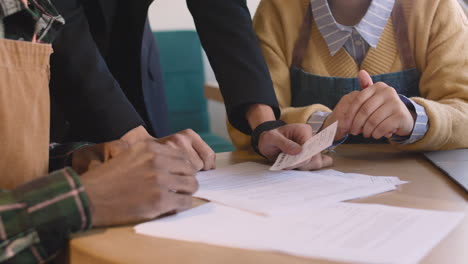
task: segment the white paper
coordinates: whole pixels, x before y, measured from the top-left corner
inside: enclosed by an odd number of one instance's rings
[[[268,234],[269,229],[265,227],[270,224],[270,219],[228,207],[217,205],[213,203],[208,203],[186,211],[159,219],[137,225],[135,228],[136,233],[157,237],[204,243],[229,247],[243,248],[260,250],[265,249],[267,250],[272,248],[269,244],[270,234]]]
[[[275,219],[276,224],[289,227],[280,231],[276,235],[285,239],[273,247],[290,254],[308,257],[317,257],[341,261],[365,263],[417,263],[451,231],[465,217],[462,213],[422,210],[369,204],[338,203],[332,206],[289,216]]]
[[[251,162],[246,162],[211,171],[198,173],[197,176],[200,186],[195,196],[226,205],[267,215],[287,213],[291,211],[301,210],[307,207],[314,207],[373,195],[396,189],[394,184],[384,183],[377,181],[350,180],[342,176],[334,176],[332,171],[328,171],[324,174],[319,171],[269,171],[268,166]]]
[[[138,225],[134,228],[138,234],[231,247],[258,250],[278,251],[293,255],[358,263],[417,263],[459,223],[463,217],[462,213],[445,212],[411,209],[369,204],[338,203],[330,206],[317,208],[286,216],[262,217],[232,208],[209,203],[179,214]]]
[[[303,149],[302,152],[296,155],[292,155],[281,153],[278,156],[275,163],[271,166],[270,170],[276,171],[295,166],[311,158],[315,155],[319,153],[332,145],[336,133],[338,122],[334,122],[334,123],[315,135],[302,145]]]
[[[382,183],[392,184],[396,186],[408,183],[408,181],[403,181],[398,178],[399,177],[391,176],[371,176],[362,174],[352,173],[345,173],[330,169],[328,170],[323,170],[319,172],[323,175],[328,175],[338,177],[340,177],[344,179],[355,181],[359,181],[364,182],[373,183],[377,184]]]

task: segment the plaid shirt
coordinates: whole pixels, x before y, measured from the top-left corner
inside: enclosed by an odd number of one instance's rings
[[[64,23],[64,19],[60,16],[49,0],[0,0],[0,38],[6,38],[14,40],[20,40],[44,43],[51,43],[58,31]]]
[[[91,225],[91,219],[89,203],[83,187],[80,182],[79,175],[69,167],[54,172],[44,177],[25,184],[11,191],[0,190],[0,262],[15,263],[43,263],[53,258],[66,244],[69,234],[89,229]],[[79,144],[63,145],[51,144],[51,164],[58,167],[70,160],[71,152],[87,144]]]

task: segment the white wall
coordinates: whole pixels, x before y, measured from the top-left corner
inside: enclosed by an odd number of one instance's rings
[[[155,0],[149,10],[149,18],[152,29],[156,31],[169,30],[191,30],[189,29],[195,30],[194,22],[186,5],[186,0]],[[225,119],[226,115],[224,105],[220,103],[212,101],[208,101],[208,109],[210,121],[210,124],[212,132],[227,139],[229,139],[226,128]],[[214,82],[216,81],[212,70],[206,57],[204,59],[206,82]],[[246,0],[252,17],[254,13],[260,1],[261,0]]]
[[[151,6],[149,12],[149,16],[151,25],[153,29],[158,30],[190,29],[195,29],[195,27],[191,16],[187,8],[185,0],[155,0]],[[248,7],[252,15],[253,15],[260,1],[261,0],[247,0]]]

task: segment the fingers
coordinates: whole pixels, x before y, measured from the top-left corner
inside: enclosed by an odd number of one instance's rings
[[[356,91],[354,91],[342,97],[333,111],[332,115],[337,122],[338,120],[338,125],[336,139],[342,138],[344,135],[348,134],[350,125],[352,124],[352,120],[347,119],[347,114],[350,108],[354,102],[356,97],[360,96],[360,92]]]
[[[363,125],[370,116],[380,107],[384,104],[390,104],[393,108],[397,108],[401,107],[401,103],[399,98],[397,94],[393,88],[382,82],[378,82],[362,91],[356,97],[352,104],[349,108],[346,114],[346,120],[350,123],[349,129],[352,134],[355,135],[362,133]]]
[[[283,135],[279,133],[276,133],[272,135],[271,140],[276,143],[276,145],[281,152],[291,155],[295,155],[300,153],[302,150],[302,146],[295,142],[287,138]]]
[[[147,156],[147,162],[149,170],[157,171],[162,170],[166,171],[172,175],[189,176],[194,176],[198,170],[188,158],[184,155],[180,155],[176,156],[172,155],[167,155],[166,153],[158,151],[159,152],[153,152]]]
[[[193,148],[196,152],[202,161],[203,165],[202,169],[205,170],[210,170],[215,168],[216,158],[215,152],[208,146],[199,135],[192,130],[187,130],[188,135],[189,135],[192,141],[191,141]]]
[[[152,219],[167,213],[172,212],[178,212],[192,208],[192,196],[178,193],[170,191],[163,191],[156,194],[155,198],[152,202],[154,205],[153,214],[149,217]]]
[[[181,151],[187,155],[190,161],[198,170],[209,170],[215,168],[215,154],[213,150],[202,140],[200,136],[191,129],[188,129],[158,140],[157,141],[170,146]]]
[[[375,130],[381,123],[392,115],[392,111],[393,106],[390,104],[384,104],[373,113],[371,114],[363,126],[362,131],[362,133],[363,137],[367,138],[373,136],[373,134]],[[387,127],[388,130],[384,131],[382,135],[378,138],[374,139],[378,139],[384,135],[385,135],[391,132],[395,129],[396,129],[395,125],[398,125],[398,123],[394,123],[391,127]]]
[[[360,70],[362,71],[359,71],[358,76],[359,82],[362,90],[366,89],[367,88],[372,85],[373,85],[373,82],[371,77],[368,73],[368,72],[364,70]]]
[[[378,139],[384,136],[388,138],[390,138],[397,131],[399,122],[399,118],[395,115],[391,115],[393,116],[390,116],[384,120],[373,130],[372,135],[373,138]]]
[[[362,106],[354,118],[353,122],[349,130],[350,134],[357,135],[363,132],[363,128],[366,123],[376,110],[380,108],[385,102],[384,97],[380,96],[377,95],[379,94],[374,94],[374,96],[368,99]],[[375,114],[374,117],[375,119]]]
[[[173,191],[177,191],[178,193],[189,194],[193,194],[198,190],[199,186],[197,179],[193,176],[185,176],[173,175],[173,176],[170,183],[168,184],[169,190]]]
[[[302,150],[302,146],[307,140],[311,138],[313,134],[312,129],[310,125],[304,124],[290,124],[285,126],[262,133],[259,140],[259,149],[263,155],[272,160],[281,152],[291,155],[295,155],[299,154]]]
[[[333,164],[333,159],[329,156],[322,154],[318,154],[311,158],[306,164],[299,167],[297,168],[302,171],[307,171],[320,169],[326,167],[332,166]]]
[[[347,110],[345,117],[346,122],[345,123],[348,129],[348,131],[351,127],[351,124],[353,124],[356,115],[360,110],[364,103],[369,99],[374,96],[375,92],[376,92],[375,85],[370,87],[366,89],[359,92],[358,96],[355,97],[352,103]],[[379,83],[375,84],[379,86]]]

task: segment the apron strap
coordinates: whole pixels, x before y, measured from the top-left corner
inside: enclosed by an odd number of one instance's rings
[[[392,19],[395,35],[396,40],[400,55],[400,58],[403,65],[404,69],[410,69],[416,67],[414,58],[413,53],[410,46],[408,30],[406,18],[402,4],[400,0],[395,0],[394,7],[392,13]]]
[[[302,23],[299,33],[299,35],[294,47],[292,61],[292,67],[302,68],[302,64],[308,45],[311,33],[312,24],[313,16],[312,11],[312,7],[311,3],[307,6],[307,10]]]
[[[415,62],[413,54],[411,50],[408,33],[408,29],[401,0],[396,0],[392,12],[392,19],[395,36],[401,59],[404,69],[408,69],[415,68]],[[307,7],[307,9],[299,33],[298,39],[296,41],[293,52],[292,62],[291,66],[293,67],[302,68],[302,63],[305,56],[308,45],[311,35],[313,19],[312,7],[311,2]]]

